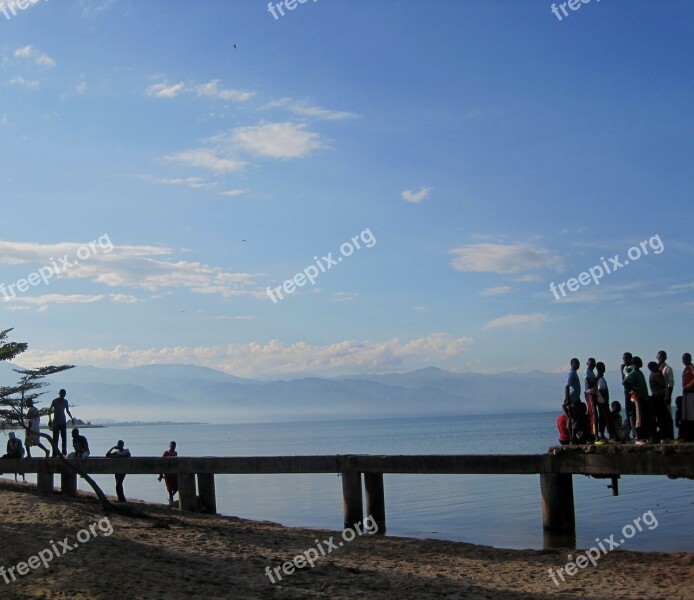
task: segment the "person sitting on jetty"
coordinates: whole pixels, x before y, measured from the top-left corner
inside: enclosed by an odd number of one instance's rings
[[[681,422],[679,430],[679,437],[681,441],[689,442],[694,441],[694,365],[692,365],[692,359],[691,354],[685,353],[682,357],[682,362],[684,366],[682,377],[682,382],[683,392],[681,404]]]
[[[131,455],[130,451],[124,447],[124,440],[118,440],[117,444],[108,451],[105,457],[118,458],[130,457]],[[116,488],[117,497],[119,502],[126,502],[123,488],[123,484],[126,474],[119,473],[121,474],[115,474]]]
[[[628,369],[623,384],[626,390],[630,391],[630,398],[635,408],[635,416],[636,444],[639,445],[647,444],[650,433],[648,429],[647,401],[648,395],[648,390],[644,375],[640,370],[643,365],[641,358],[634,355],[632,362],[632,368]]]
[[[165,474],[167,475],[159,474],[158,481],[164,479],[169,498],[169,504],[171,507],[174,503],[174,496],[178,491],[178,478],[177,474]],[[162,457],[174,457],[178,456],[176,449],[176,442],[171,440],[168,450],[164,451]]]
[[[28,423],[25,436],[25,445],[28,458],[31,458],[31,446],[37,446],[43,450],[44,450],[46,457],[50,456],[49,450],[40,443],[40,414],[37,408],[33,405],[33,401],[30,399],[26,399],[26,405],[28,409],[26,414],[26,418]]]
[[[618,400],[611,403],[611,411],[609,415],[610,423],[610,440],[620,443],[625,442],[625,434],[623,430],[621,412],[621,405]]]
[[[4,458],[20,459],[24,457],[25,451],[20,438],[17,438],[15,432],[11,431],[9,434],[7,445],[7,453],[1,457]],[[26,483],[26,479],[24,474],[22,472],[23,482]],[[15,481],[17,481],[17,473],[15,473]]]
[[[607,442],[605,435],[605,429],[607,428],[608,433],[612,438],[611,427],[609,417],[609,390],[604,376],[606,368],[603,362],[596,362],[597,379],[596,383],[597,397],[596,406],[597,410],[598,426],[598,432],[599,436],[595,444],[603,444]]]
[[[71,452],[68,456],[68,458],[88,458],[90,454],[89,446],[87,438],[83,435],[81,435],[78,428],[72,428],[72,436],[74,452]]]
[[[64,457],[67,453],[67,422],[65,414],[67,412],[71,419],[74,426],[75,420],[69,409],[69,404],[66,398],[66,390],[62,388],[59,392],[59,396],[52,401],[49,411],[49,425],[53,430],[53,457],[57,456],[58,452],[58,438],[61,437],[62,454]]]
[[[564,403],[562,407],[562,413],[557,419],[557,426],[559,433],[559,441],[561,445],[568,445],[571,441],[571,437],[569,429],[568,404]]]
[[[565,402],[568,406],[570,422],[570,429],[573,443],[583,443],[577,438],[577,433],[583,430],[582,418],[580,411],[580,396],[581,390],[580,381],[577,372],[581,362],[576,358],[572,358],[570,362],[570,369],[565,390]]]

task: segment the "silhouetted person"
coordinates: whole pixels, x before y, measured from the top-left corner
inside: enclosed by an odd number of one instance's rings
[[[685,353],[682,357],[682,362],[684,366],[682,377],[683,394],[681,404],[681,420],[679,432],[679,438],[684,441],[694,441],[694,367],[692,364],[692,359],[691,354]]]
[[[653,427],[651,438],[654,443],[666,442],[669,441],[666,432],[668,431],[666,423],[667,422],[665,397],[667,390],[665,379],[657,363],[651,360],[647,365],[650,372],[649,379],[649,384],[651,392],[649,400],[649,409],[652,415],[649,420],[649,424]]]
[[[636,432],[636,444],[641,445],[648,443],[648,439],[651,434],[648,427],[649,416],[648,411],[648,389],[645,378],[641,370],[643,363],[639,356],[635,356],[632,361],[632,365],[625,378],[623,384],[625,388],[630,394],[630,399],[635,409],[635,420],[634,424]]]
[[[8,433],[7,452],[2,458],[8,458],[19,459],[24,458],[25,450],[22,444],[21,439],[17,438],[15,432],[12,431]],[[23,480],[26,484],[26,479],[24,473],[22,473]],[[15,481],[17,481],[17,473],[15,473]]]
[[[663,414],[664,422],[664,430],[662,434],[665,439],[669,441],[674,440],[674,431],[672,415],[672,396],[674,388],[674,373],[672,368],[666,363],[667,357],[667,353],[663,350],[658,352],[656,357],[658,362],[660,371],[664,378],[666,386],[665,399],[664,397],[665,410]]]
[[[584,393],[590,422],[589,435],[589,440],[596,441],[598,436],[598,416],[596,404],[597,398],[597,378],[594,371],[596,364],[595,358],[588,358],[586,362],[586,369],[584,375],[585,392]]]
[[[87,439],[84,435],[81,435],[78,428],[72,428],[72,438],[74,451],[69,454],[67,458],[88,458],[90,455],[89,445]]]
[[[597,409],[598,431],[599,437],[596,444],[606,443],[605,431],[606,427],[611,439],[613,434],[611,427],[609,416],[609,409],[610,405],[609,390],[604,376],[606,368],[603,362],[596,362],[597,379],[596,383],[597,397],[595,405]]]
[[[579,430],[583,431],[582,420],[580,409],[580,400],[581,387],[579,378],[577,372],[581,362],[576,358],[572,358],[570,362],[570,369],[565,390],[565,401],[568,405],[572,443],[579,443],[577,433]]]
[[[57,456],[58,452],[58,437],[61,436],[62,446],[62,454],[64,457],[67,453],[67,422],[65,413],[69,414],[73,424],[76,422],[69,409],[69,404],[66,398],[66,390],[62,388],[59,392],[59,396],[52,401],[49,411],[49,428],[52,422],[53,436],[53,456]]]
[[[629,441],[631,432],[635,430],[635,409],[634,404],[631,400],[631,395],[629,390],[625,387],[624,391],[625,413],[623,432],[624,441]],[[631,353],[625,352],[622,358],[623,362],[620,368],[621,369],[622,385],[624,381],[632,365],[633,358]]]
[[[169,498],[169,505],[174,505],[174,496],[178,491],[178,478],[177,474],[168,474],[166,475],[160,474],[158,480],[158,481],[165,480],[165,482]],[[176,442],[172,441],[169,446],[168,450],[164,451],[162,457],[174,457],[178,456],[176,450]]]
[[[107,452],[106,457],[118,458],[129,457],[131,456],[130,451],[124,447],[124,440],[118,440],[117,444]],[[116,488],[117,497],[119,502],[125,502],[126,500],[123,488],[123,484],[126,474],[115,474]]]
[[[44,450],[46,457],[50,456],[49,450],[40,443],[40,414],[37,408],[33,405],[33,401],[28,398],[25,402],[28,409],[26,414],[27,426],[25,437],[25,445],[28,458],[31,458],[31,446],[37,446],[43,450]]]
[[[611,431],[610,435],[612,440],[619,443],[624,442],[624,434],[622,426],[621,407],[620,403],[614,400],[611,404],[611,410],[609,415]]]

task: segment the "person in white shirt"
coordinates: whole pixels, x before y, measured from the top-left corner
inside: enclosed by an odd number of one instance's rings
[[[674,440],[674,429],[672,417],[672,395],[674,387],[674,373],[672,368],[666,363],[667,357],[667,353],[663,350],[658,352],[656,357],[659,365],[659,369],[665,380],[666,387],[666,391],[664,399],[665,405],[665,410],[661,412],[664,416],[664,429],[662,433],[663,438],[669,440]]]

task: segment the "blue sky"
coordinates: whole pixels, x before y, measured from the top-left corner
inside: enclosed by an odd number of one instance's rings
[[[275,20],[263,1],[46,0],[0,18],[0,279],[0,328],[14,327],[13,339],[30,342],[24,364],[67,363],[119,367],[156,363],[196,363],[243,376],[268,377],[402,371],[434,365],[458,371],[565,370],[571,356],[594,356],[615,370],[625,349],[651,360],[664,347],[677,366],[680,353],[691,350],[694,247],[691,206],[694,7],[688,1],[592,0],[559,21],[546,1],[308,1]],[[340,262],[274,303],[267,293],[329,254]],[[565,297],[549,290],[618,255],[620,264],[644,240],[639,257],[599,280],[565,286]],[[360,234],[360,249],[341,246]],[[36,278],[56,266],[46,284]]]

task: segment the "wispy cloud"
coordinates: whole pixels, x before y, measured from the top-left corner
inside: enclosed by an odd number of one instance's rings
[[[428,198],[430,192],[432,188],[428,187],[421,187],[419,191],[415,192],[408,189],[401,192],[401,196],[403,200],[414,203],[418,203]]]
[[[255,95],[255,93],[236,90],[227,88],[228,89],[219,88],[220,80],[213,80],[207,83],[198,85],[194,87],[195,93],[200,97],[208,97],[226,100],[232,100],[240,102],[244,102],[252,99]]]
[[[242,195],[247,192],[248,192],[248,190],[243,188],[237,188],[235,189],[227,190],[220,193],[220,195],[226,196],[229,197],[236,197]]]
[[[523,327],[535,327],[544,324],[548,319],[548,315],[541,313],[534,313],[530,314],[511,314],[488,321],[483,325],[482,329],[514,328]]]
[[[170,85],[166,81],[160,82],[151,85],[146,88],[145,92],[147,96],[158,98],[175,98],[185,87],[184,83],[180,82],[179,83]]]
[[[452,267],[458,271],[491,272],[501,274],[507,274],[540,269],[547,269],[560,270],[563,266],[560,258],[544,248],[525,243],[509,244],[482,243],[463,246],[454,249],[449,252],[458,256],[451,261]]]
[[[14,57],[16,58],[25,59],[30,61],[39,66],[46,68],[52,68],[56,66],[56,61],[46,54],[42,52],[32,45],[28,45],[14,51]]]
[[[17,75],[12,77],[8,82],[12,85],[17,85],[32,90],[36,90],[40,88],[40,82],[37,80],[28,80],[21,76]]]
[[[280,107],[286,107],[288,110],[297,115],[316,119],[333,121],[359,118],[358,114],[352,112],[331,110],[316,106],[313,106],[305,102],[299,101],[295,101],[290,98],[281,98],[281,99],[273,101],[264,106],[263,109],[268,109]]]
[[[496,287],[488,288],[479,293],[482,296],[487,297],[499,295],[503,295],[507,294],[513,290],[510,286],[500,286]]]
[[[231,157],[219,155],[219,150],[210,148],[199,148],[165,156],[164,160],[168,162],[176,162],[190,166],[214,171],[219,173],[240,171],[244,169],[246,163]]]

